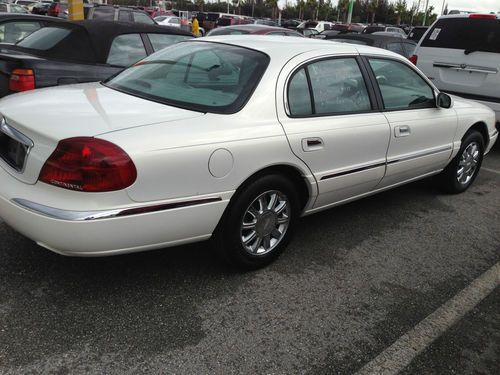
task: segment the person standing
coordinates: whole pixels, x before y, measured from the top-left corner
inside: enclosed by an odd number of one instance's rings
[[[194,36],[198,37],[200,36],[199,32],[199,23],[195,15],[194,17],[193,15],[192,20],[192,32]]]

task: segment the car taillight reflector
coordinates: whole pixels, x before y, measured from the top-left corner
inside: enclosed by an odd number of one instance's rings
[[[35,89],[35,80],[34,73],[32,69],[14,69],[11,74],[9,81],[9,90],[16,92],[26,91],[30,90]]]
[[[494,14],[471,14],[470,13],[469,18],[478,19],[495,19],[498,17]]]
[[[90,137],[76,137],[60,141],[55,150],[45,163],[40,173],[39,180],[52,185],[72,190],[88,192],[104,192],[124,189],[135,182],[137,175],[136,168],[129,156],[119,147],[107,141]]]
[[[411,61],[414,65],[417,65],[418,57],[417,55],[413,55],[408,58],[410,62]]]

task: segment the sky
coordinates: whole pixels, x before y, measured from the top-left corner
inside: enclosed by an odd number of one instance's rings
[[[456,9],[460,10],[475,11],[483,13],[484,12],[488,13],[493,11],[494,12],[500,12],[500,0],[445,0],[448,4],[448,10]],[[435,10],[434,13],[440,14],[443,6],[443,0],[429,0],[429,6],[433,5]],[[407,0],[407,2],[410,6],[413,2],[418,3],[418,0]],[[425,5],[425,0],[421,0],[421,9],[423,9]]]

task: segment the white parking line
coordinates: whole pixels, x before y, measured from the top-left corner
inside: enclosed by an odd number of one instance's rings
[[[481,167],[481,170],[485,170],[485,171],[493,173],[498,174],[500,175],[500,171],[494,170],[489,168]]]
[[[500,284],[500,261],[491,268],[476,279],[468,286],[419,323],[411,330],[402,336],[374,359],[363,367],[356,375],[374,374],[381,375],[397,374],[407,366],[418,355],[454,324],[462,318],[477,305]]]

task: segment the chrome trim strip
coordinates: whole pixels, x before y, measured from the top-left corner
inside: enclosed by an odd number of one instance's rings
[[[332,174],[321,177],[321,181],[328,179],[329,179],[342,176],[349,174],[363,171],[380,167],[384,166],[387,164],[384,162],[380,163],[379,163],[362,167],[337,173]]]
[[[0,116],[1,120],[0,121],[0,131],[9,137],[20,143],[26,147],[26,153],[22,167],[21,169],[17,168],[9,163],[6,159],[5,161],[8,165],[12,167],[16,172],[23,173],[25,169],[29,154],[34,145],[33,141],[29,138],[14,128],[7,124],[5,118]]]
[[[483,73],[490,74],[494,74],[498,73],[498,69],[494,68],[485,67],[477,66],[471,66],[463,64],[445,63],[439,62],[435,62],[437,63],[433,63],[433,67],[439,67],[462,71],[467,71]]]
[[[406,161],[422,157],[428,156],[439,153],[452,150],[452,146],[448,146],[436,150],[430,151],[425,152],[399,158],[394,159],[392,160],[388,160],[387,163],[388,165],[394,163]]]
[[[127,208],[110,210],[94,211],[77,211],[58,209],[40,204],[21,198],[15,198],[11,201],[18,206],[40,215],[59,220],[76,221],[88,221],[101,219],[105,219],[135,215],[139,214],[170,210],[173,209],[205,204],[222,201],[222,197],[208,197],[210,198],[196,199],[185,201]]]

